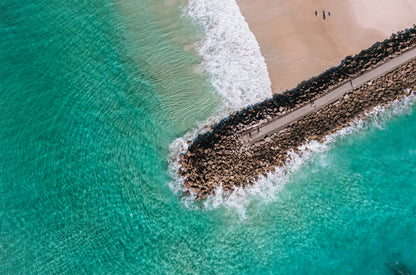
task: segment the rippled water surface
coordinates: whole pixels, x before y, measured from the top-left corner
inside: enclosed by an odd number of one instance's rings
[[[15,1],[7,0],[0,2],[0,270],[1,274],[30,273],[232,273],[325,274],[392,274],[393,269],[406,268],[416,273],[416,116],[414,98],[396,104],[346,133],[337,134],[329,144],[316,145],[304,160],[295,157],[290,167],[264,180],[251,190],[235,192],[231,198],[215,197],[204,203],[190,202],[180,196],[180,184],[172,172],[174,158],[185,138],[196,134],[205,121],[214,121],[225,113],[268,96],[267,81],[249,81],[239,70],[252,70],[231,60],[258,57],[258,49],[253,41],[245,45],[246,53],[235,53],[227,44],[212,40],[224,38],[235,43],[241,41],[228,35],[248,32],[245,28],[233,32],[226,27],[229,22],[216,19],[208,5],[190,1]],[[221,10],[230,11],[236,20],[242,20],[232,3]],[[216,32],[224,31],[224,36],[208,33],[206,26],[215,23]],[[215,18],[207,23],[203,19]]]

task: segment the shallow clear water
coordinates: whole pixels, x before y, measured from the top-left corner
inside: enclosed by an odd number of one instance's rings
[[[175,140],[195,131],[202,123],[230,109],[230,102],[200,67],[205,61],[194,53],[193,44],[203,38],[203,29],[181,13],[184,6],[172,1],[72,1],[6,1],[0,2],[0,221],[0,273],[218,273],[391,274],[387,263],[399,261],[416,273],[416,199],[416,120],[415,104],[405,107],[399,104],[353,133],[337,136],[334,141],[283,176],[276,176],[268,181],[273,196],[241,193],[242,197],[207,205],[190,204],[171,191],[175,180],[168,171]],[[408,110],[395,114],[396,109]]]

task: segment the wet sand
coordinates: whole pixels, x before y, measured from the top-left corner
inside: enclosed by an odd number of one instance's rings
[[[319,74],[327,69],[336,65],[347,55],[353,55],[377,42],[388,38],[391,34],[407,27],[411,27],[416,21],[416,1],[410,0],[312,0],[308,1],[300,0],[237,0],[241,10],[258,41],[263,55],[266,61],[272,85],[273,93],[281,93],[294,87],[302,81]]]

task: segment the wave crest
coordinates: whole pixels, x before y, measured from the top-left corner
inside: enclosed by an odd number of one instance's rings
[[[265,61],[262,55],[258,44],[253,34],[250,30],[235,0],[189,0],[188,5],[185,9],[185,14],[202,26],[205,32],[205,37],[196,46],[197,53],[203,57],[203,67],[209,75],[212,85],[216,90],[225,100],[225,106],[235,110],[260,101],[272,96],[271,85]]]

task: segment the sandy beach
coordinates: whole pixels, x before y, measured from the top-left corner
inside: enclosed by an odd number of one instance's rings
[[[294,88],[300,82],[314,76],[318,75],[323,71],[338,64],[346,56],[355,54],[377,42],[386,39],[393,33],[411,26],[416,23],[416,1],[410,0],[340,0],[336,1],[324,0],[313,0],[309,1],[297,0],[236,0],[258,42],[267,65],[273,93],[281,93],[288,89]]]

